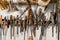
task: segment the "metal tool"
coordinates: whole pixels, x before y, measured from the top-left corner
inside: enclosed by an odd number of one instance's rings
[[[57,25],[56,25],[57,23],[57,13],[55,11],[54,18],[54,23],[56,26],[56,32],[57,34]]]
[[[31,4],[30,0],[27,0],[28,4],[28,7],[30,11],[29,12],[33,17],[34,19],[34,14],[32,10],[31,6],[30,2]]]
[[[31,22],[29,21],[32,21],[30,16],[32,16],[30,13],[30,7],[28,7],[28,11],[27,22],[27,32],[28,34],[29,25]]]
[[[54,12],[53,13],[54,9],[51,13],[51,19],[54,26]],[[52,28],[52,38],[54,35],[54,27],[53,25]]]
[[[22,14],[21,15],[20,17],[27,11],[28,7],[23,11],[25,12],[23,12],[20,10]]]
[[[15,17],[13,15],[13,37],[15,33],[14,34],[15,30],[14,28],[15,24]]]
[[[19,29],[18,31],[20,24],[19,16],[17,14],[16,24],[17,22],[17,36],[19,33]]]
[[[10,17],[10,23],[11,27],[10,32],[11,36],[10,36],[12,40],[12,36],[14,36],[14,22],[12,14]]]
[[[11,36],[10,37],[12,40],[12,14],[10,17],[10,26],[11,24],[10,34]]]
[[[29,25],[29,20],[28,15],[26,20],[27,22],[26,21],[27,30],[27,34],[28,36]]]
[[[23,32],[24,28],[23,23],[23,21],[21,21],[21,25],[20,32]]]
[[[31,26],[33,25],[33,21],[32,16],[30,13],[30,6],[28,10],[27,22],[27,32],[28,34],[28,29],[30,28],[31,32],[31,37],[32,35],[32,27]],[[28,40],[30,40],[29,38]],[[31,38],[31,40],[32,40],[32,39]],[[30,27],[29,27],[29,26],[30,26]]]
[[[40,40],[42,40],[42,37],[44,33],[44,28],[43,23],[41,29],[41,33],[39,39]]]
[[[7,22],[6,16],[5,16],[3,24],[3,35],[5,35],[5,30],[8,23]]]
[[[41,25],[41,33],[39,39],[40,40],[42,40],[42,36],[44,35],[45,27],[44,23],[45,25],[45,17],[43,16],[45,16],[43,12],[42,14],[42,9],[40,7],[39,12],[37,15],[38,19],[38,24]]]
[[[41,34],[39,40],[42,40],[42,36],[44,35],[44,31],[45,25],[44,26],[45,22],[44,13],[42,13],[41,16],[42,23],[41,30]]]
[[[24,32],[24,40],[25,40],[26,29],[24,28],[26,27],[25,24],[25,20],[23,20]]]
[[[29,24],[31,32],[31,38],[32,36],[31,40],[33,40],[33,35],[32,34],[33,30],[32,32],[33,25],[33,21],[32,17],[33,17],[30,13],[29,20]]]
[[[26,33],[24,29],[24,31],[24,40],[25,40],[25,35]]]
[[[25,31],[27,31],[27,16],[25,16],[25,21],[24,19],[25,23]]]
[[[37,23],[39,26],[39,23],[38,23],[41,19],[42,9],[40,7],[39,10],[37,14]],[[36,28],[39,29],[38,27]]]

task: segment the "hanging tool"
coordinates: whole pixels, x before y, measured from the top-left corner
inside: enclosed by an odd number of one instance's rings
[[[33,30],[32,32],[33,28],[33,17],[30,13],[29,19],[29,23],[31,34],[31,40],[33,40],[33,35],[32,34]]]
[[[24,19],[25,23],[25,31],[27,31],[27,16],[25,16],[25,21]]]
[[[10,26],[11,24],[10,34],[11,36],[10,36],[12,40],[12,15],[10,17]]]
[[[42,9],[40,7],[39,10],[37,14],[36,13],[37,17],[37,22],[38,26],[40,24],[38,22],[42,19],[40,18],[42,13]],[[37,28],[38,30],[38,27]]]
[[[0,15],[0,27],[1,29],[2,19],[2,15]]]
[[[51,13],[51,19],[54,26],[54,10],[54,8]],[[52,28],[52,38],[54,35],[54,27],[53,25]]]
[[[8,23],[6,17],[7,16],[5,16],[3,24],[3,35],[5,35],[5,31],[7,30],[5,30]]]
[[[44,13],[42,13],[40,19],[41,17],[41,21],[40,24],[42,22],[41,30],[41,34],[40,35],[39,40],[42,40],[42,37],[44,34],[45,29],[44,31],[45,25],[44,26],[45,22],[45,18],[43,17],[45,17]]]
[[[17,36],[19,33],[19,28],[20,24],[19,15],[17,15],[16,24],[17,22]]]
[[[22,19],[21,24],[20,32],[23,32],[24,28],[23,21]]]
[[[12,14],[10,17],[10,23],[11,27],[10,32],[11,36],[10,36],[12,40],[12,36],[14,36],[14,22]]]

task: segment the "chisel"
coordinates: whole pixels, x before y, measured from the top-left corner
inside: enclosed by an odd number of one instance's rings
[[[29,20],[29,24],[31,32],[31,40],[33,40],[33,35],[32,34],[33,30],[32,32],[33,26],[33,18],[31,14],[30,14],[29,18],[30,16]]]
[[[5,15],[3,25],[3,34],[4,36],[6,29],[5,31],[7,24],[7,20]]]
[[[11,36],[10,36],[12,40],[12,36],[14,36],[14,29],[13,24],[14,26],[13,20],[13,16],[11,14],[10,19],[10,26],[11,24],[10,33]]]

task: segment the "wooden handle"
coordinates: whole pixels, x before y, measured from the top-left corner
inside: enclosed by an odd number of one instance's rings
[[[33,40],[33,37],[31,36],[29,36],[28,40]]]
[[[28,18],[31,14],[30,13],[30,8],[28,8]]]
[[[39,18],[41,16],[42,10],[43,9],[39,8],[37,15]]]
[[[0,24],[2,24],[2,15],[0,15]]]

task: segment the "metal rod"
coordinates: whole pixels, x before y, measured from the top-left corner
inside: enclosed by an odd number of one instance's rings
[[[24,31],[24,40],[25,40],[25,35],[26,33],[24,29]]]

